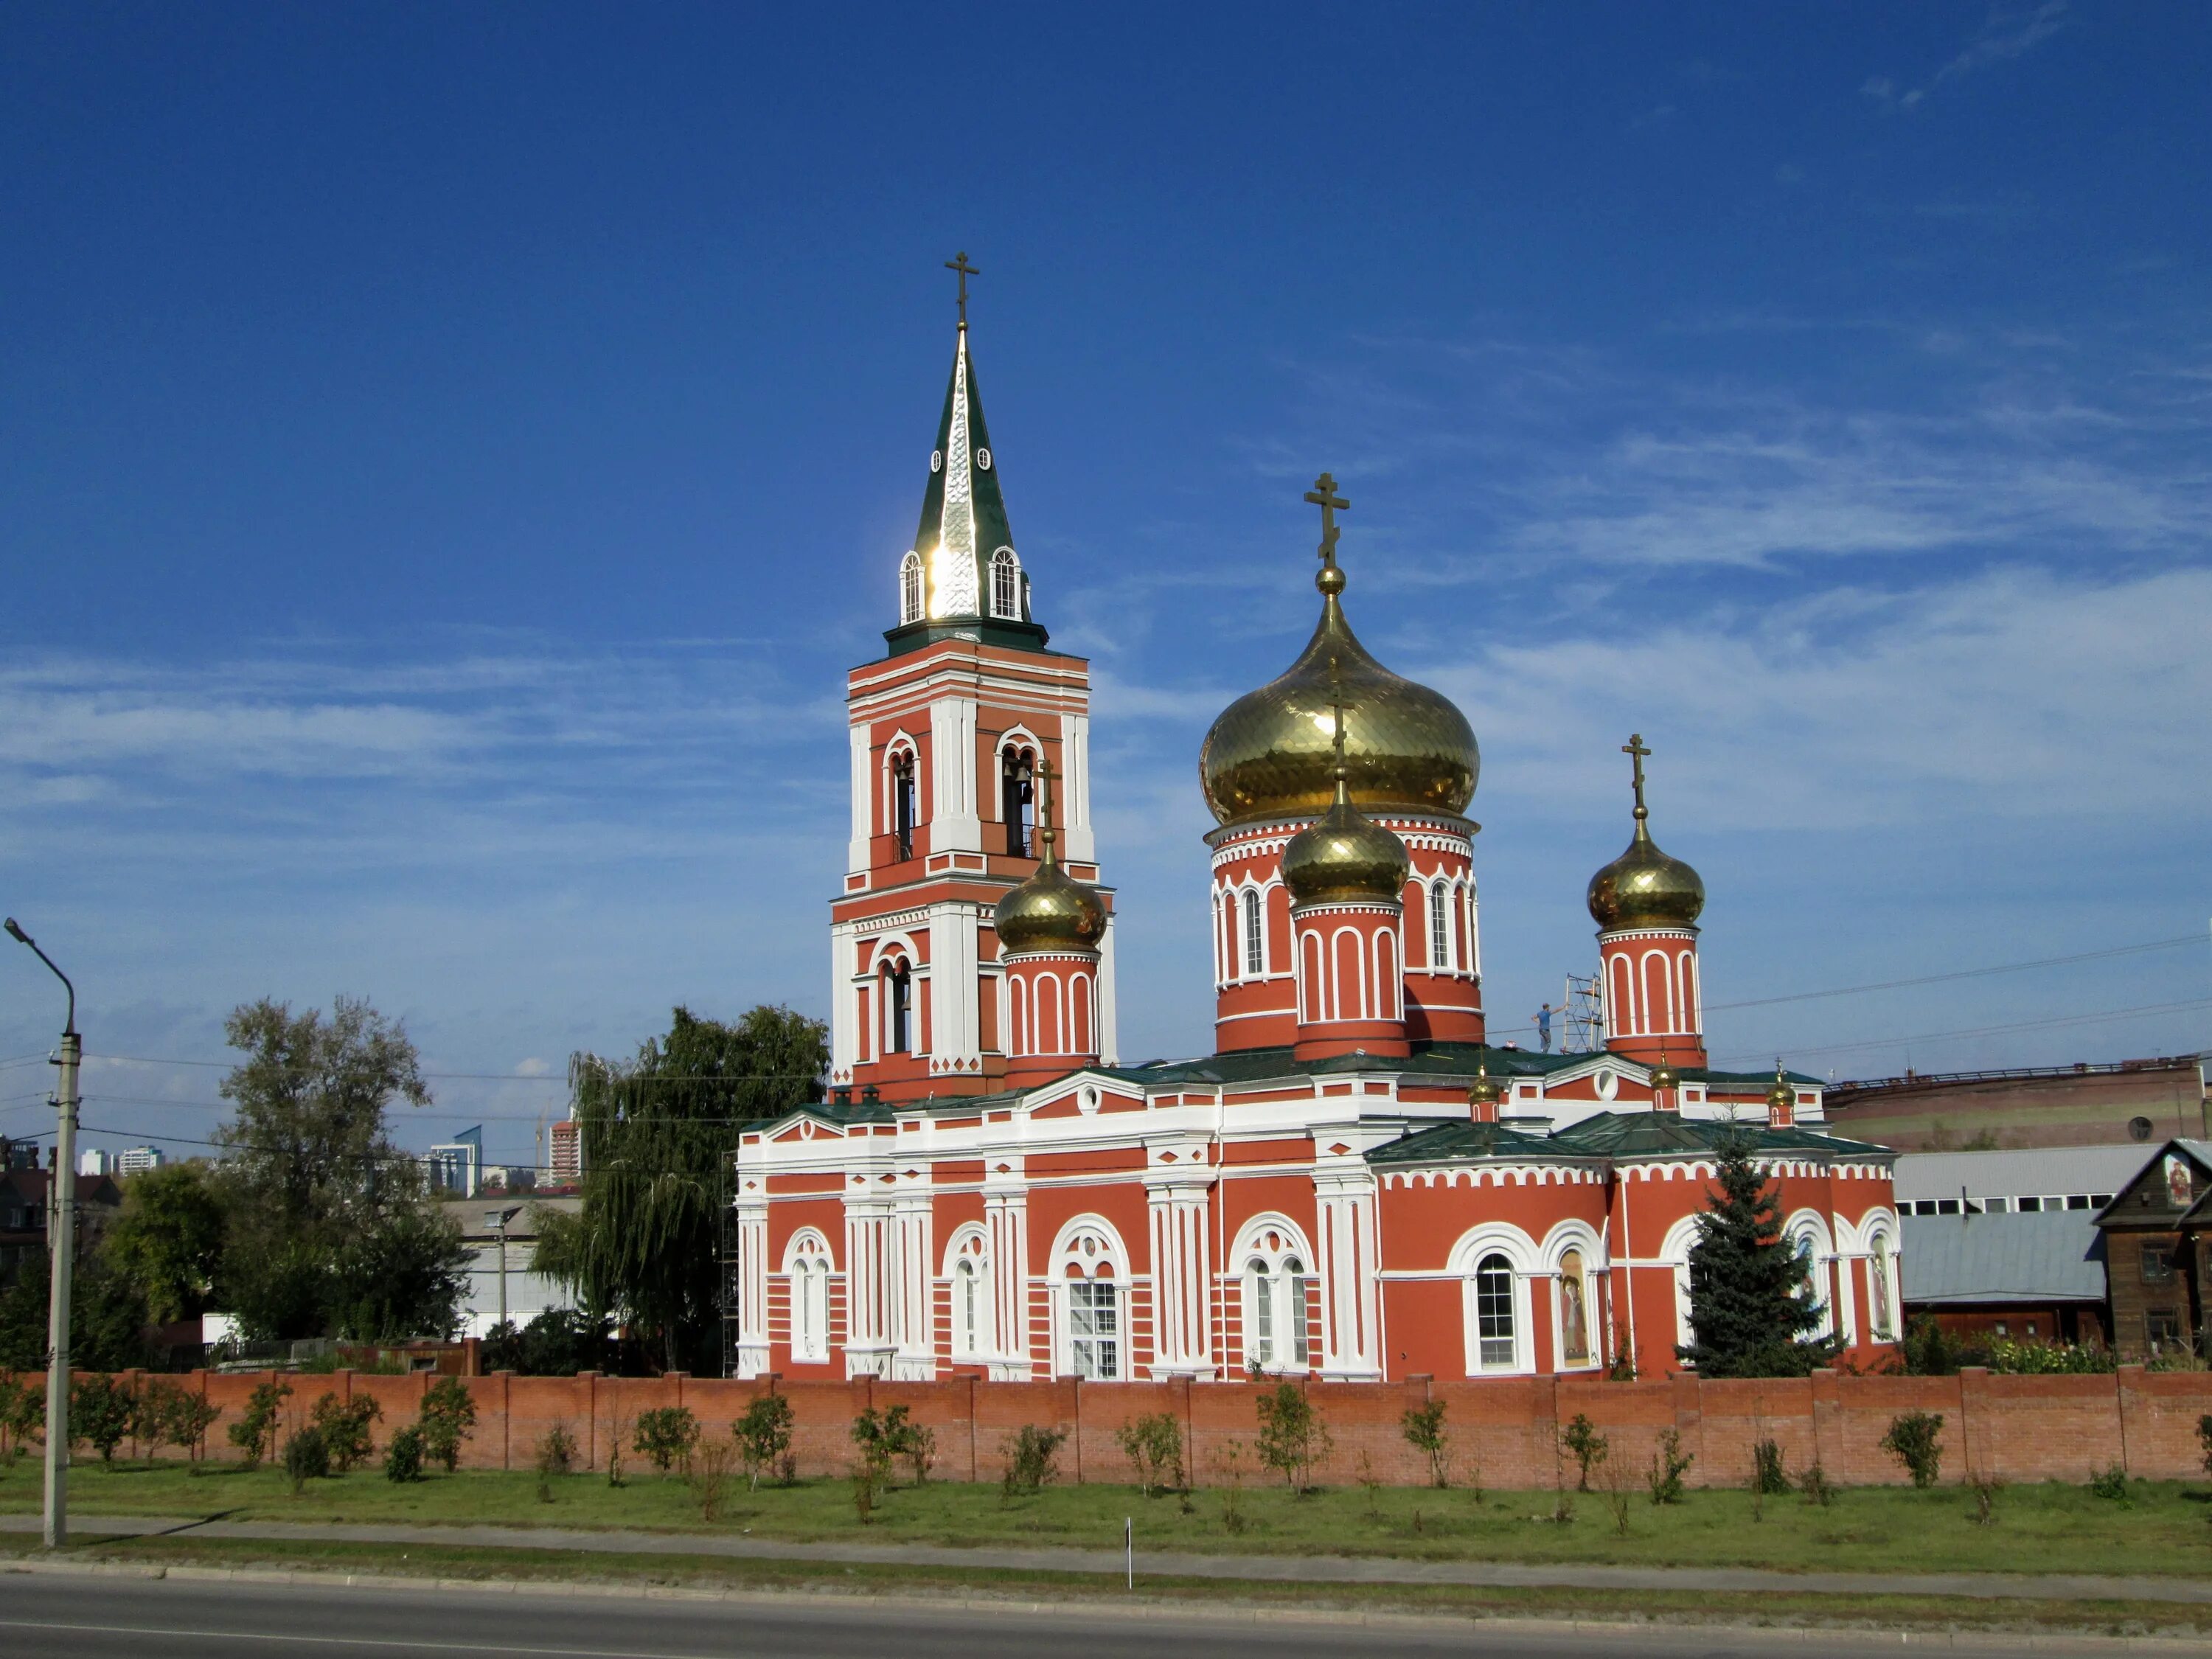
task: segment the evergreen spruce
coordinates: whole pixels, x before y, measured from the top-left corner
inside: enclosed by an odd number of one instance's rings
[[[1820,1308],[1803,1280],[1799,1257],[1782,1235],[1779,1206],[1774,1189],[1755,1162],[1756,1138],[1740,1129],[1730,1129],[1716,1142],[1717,1192],[1708,1193],[1708,1211],[1698,1218],[1698,1237],[1690,1252],[1692,1342],[1677,1348],[1678,1356],[1704,1376],[1725,1377],[1802,1376],[1832,1358],[1839,1345],[1832,1339],[1806,1339],[1822,1322]]]

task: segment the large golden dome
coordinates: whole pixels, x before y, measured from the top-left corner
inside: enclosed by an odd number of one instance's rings
[[[1408,809],[1456,816],[1463,814],[1475,790],[1480,766],[1479,745],[1467,720],[1448,697],[1389,672],[1371,656],[1352,633],[1338,597],[1345,579],[1333,562],[1316,578],[1324,597],[1321,621],[1300,656],[1282,676],[1233,702],[1214,722],[1200,750],[1201,782],[1208,805],[1221,823],[1278,816],[1310,816],[1324,811],[1334,795],[1331,697],[1340,695],[1344,702],[1350,799],[1359,807]]]
[[[1068,877],[1056,861],[1047,860],[1023,882],[1000,898],[994,922],[1003,955],[1010,956],[1043,951],[1096,951],[1106,927],[1103,904],[1091,888]]]

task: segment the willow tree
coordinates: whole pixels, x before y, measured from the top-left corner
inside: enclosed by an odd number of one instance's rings
[[[659,1346],[667,1370],[719,1368],[721,1224],[742,1127],[822,1098],[828,1054],[826,1025],[781,1006],[761,1006],[732,1024],[699,1018],[679,1006],[666,1036],[647,1040],[627,1062],[580,1053],[570,1060],[571,1113],[578,1127],[583,1164],[581,1209],[573,1215],[544,1212],[532,1267],[569,1288],[592,1315],[614,1316],[635,1336]]]

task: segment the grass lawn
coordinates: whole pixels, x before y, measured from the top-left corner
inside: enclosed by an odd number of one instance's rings
[[[555,1478],[546,1503],[532,1474],[466,1473],[396,1486],[374,1469],[309,1484],[295,1497],[281,1472],[222,1465],[74,1464],[70,1501],[76,1512],[309,1522],[478,1522],[652,1531],[723,1532],[788,1540],[1121,1547],[1123,1516],[1133,1515],[1140,1549],[1388,1556],[1423,1559],[1920,1572],[1958,1570],[2202,1577],[2212,1573],[2212,1489],[2179,1483],[2136,1482],[2126,1503],[2058,1484],[2001,1487],[1986,1526],[1968,1489],[1849,1488],[1824,1508],[1795,1497],[1765,1498],[1760,1516],[1744,1491],[1689,1492],[1679,1504],[1656,1508],[1637,1489],[1623,1535],[1602,1491],[1574,1496],[1571,1521],[1553,1521],[1554,1495],[1546,1492],[1337,1488],[1294,1498],[1280,1487],[1248,1482],[1237,1500],[1242,1524],[1232,1526],[1221,1488],[1146,1499],[1127,1485],[1055,1486],[1007,1502],[996,1486],[945,1482],[896,1489],[879,1499],[871,1524],[859,1522],[848,1482],[824,1480],[750,1492],[732,1477],[714,1522],[704,1521],[698,1492],[678,1477],[638,1474],[617,1489],[599,1474]],[[27,1455],[0,1474],[0,1511],[34,1511],[40,1503],[40,1468]]]

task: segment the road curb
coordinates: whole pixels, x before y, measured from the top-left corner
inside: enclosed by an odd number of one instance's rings
[[[1794,1644],[1850,1644],[1873,1649],[1939,1649],[1961,1652],[2047,1650],[2203,1655],[2208,1648],[2203,1638],[2019,1632],[1925,1631],[1729,1622],[1705,1624],[1638,1618],[1571,1620],[1492,1613],[1459,1615],[1352,1610],[1221,1607],[1212,1601],[1165,1595],[1150,1604],[1115,1605],[1087,1601],[1080,1605],[1085,1616],[1134,1621],[1396,1628],[1578,1636],[1617,1636],[1628,1630],[1652,1637],[1757,1646]],[[922,1595],[855,1589],[745,1589],[546,1578],[471,1578],[306,1568],[236,1568],[15,1558],[0,1561],[0,1574],[398,1589],[610,1600],[652,1600],[775,1606],[837,1604],[878,1610],[939,1611],[948,1609],[1012,1616],[1066,1616],[1070,1603],[1006,1596]]]

